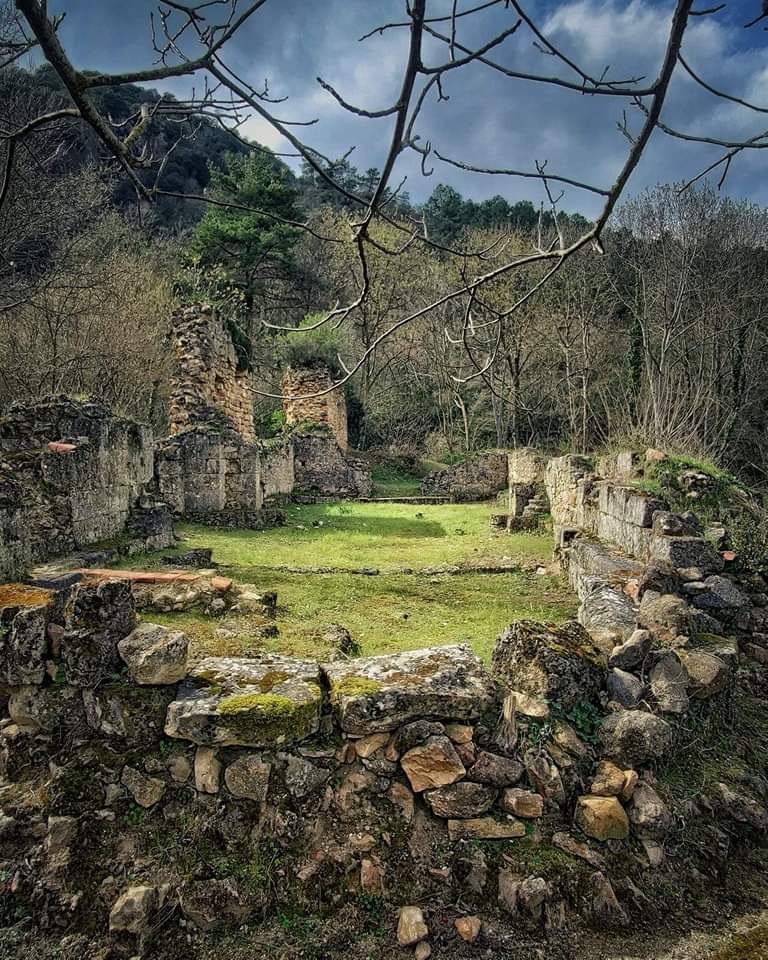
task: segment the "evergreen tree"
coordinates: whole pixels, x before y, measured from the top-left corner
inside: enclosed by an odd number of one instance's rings
[[[228,282],[241,293],[245,309],[250,312],[257,294],[269,280],[285,277],[293,268],[293,249],[301,234],[301,229],[284,222],[300,220],[293,177],[287,167],[266,151],[259,150],[247,155],[227,154],[222,169],[212,168],[210,196],[216,201],[252,208],[245,210],[234,207],[210,205],[195,229],[189,248],[191,261],[203,270],[217,268],[223,272]]]

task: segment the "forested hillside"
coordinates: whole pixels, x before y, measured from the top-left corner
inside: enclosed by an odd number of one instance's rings
[[[553,273],[536,297],[525,294],[551,270],[541,262],[499,277],[468,305],[441,295],[488,264],[552,235],[575,236],[588,225],[584,217],[540,210],[530,201],[473,200],[440,183],[421,206],[402,190],[392,192],[385,217],[374,217],[365,279],[352,240],[356,210],[347,196],[372,196],[380,175],[374,168],[361,172],[347,159],[318,165],[336,185],[305,161],[298,174],[262,147],[254,151],[208,116],[190,120],[174,99],[129,83],[94,91],[100,107],[116,124],[129,123],[148,107],[152,121],[139,134],[141,151],[163,159],[157,200],[147,204],[86,129],[65,117],[41,131],[14,160],[19,171],[1,211],[0,396],[3,402],[65,390],[98,395],[162,428],[168,375],[167,325],[174,299],[214,301],[226,309],[241,360],[256,372],[264,394],[277,394],[281,367],[295,352],[323,354],[341,372],[363,358],[346,387],[354,413],[353,438],[360,446],[448,459],[478,448],[533,443],[582,449],[618,442],[664,445],[705,455],[762,479],[768,466],[762,446],[768,295],[766,284],[767,215],[763,208],[726,199],[710,188],[663,187],[623,204],[604,235],[604,257],[582,251]],[[30,74],[12,65],[0,71],[3,123],[10,128],[69,102],[55,73],[47,65]],[[344,322],[293,335],[273,328],[305,326],[339,304],[350,304]],[[256,396],[257,415],[265,436],[280,428],[279,400]],[[431,245],[402,244],[403,233],[423,220]],[[398,318],[437,304],[404,327]],[[498,323],[520,299],[510,322]]]

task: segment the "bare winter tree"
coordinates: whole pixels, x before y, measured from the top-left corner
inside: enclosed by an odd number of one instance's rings
[[[383,342],[403,327],[453,302],[461,310],[464,339],[483,303],[484,292],[508,274],[526,271],[530,281],[520,285],[501,308],[495,306],[484,356],[475,356],[473,377],[482,378],[495,363],[499,346],[510,339],[492,331],[505,329],[571,257],[583,250],[599,255],[611,216],[655,134],[722,148],[722,155],[694,179],[718,169],[723,180],[741,155],[768,147],[768,130],[758,129],[742,139],[706,136],[669,124],[665,111],[673,75],[683,71],[715,104],[736,103],[761,120],[767,108],[730,94],[715,77],[706,77],[686,55],[685,36],[693,21],[722,16],[728,3],[696,8],[695,0],[678,0],[664,22],[665,44],[653,78],[614,76],[608,65],[597,75],[582,65],[582,52],[562,50],[545,32],[542,19],[517,0],[453,1],[449,13],[439,0],[405,0],[402,20],[383,23],[362,40],[394,30],[407,34],[399,91],[394,101],[375,110],[360,107],[321,77],[317,82],[342,108],[360,118],[389,120],[391,128],[378,182],[363,198],[333,179],[331,162],[311,144],[312,121],[284,120],[286,105],[242,78],[227,59],[234,39],[248,23],[270,28],[266,17],[278,0],[163,0],[150,24],[157,60],[150,69],[113,74],[77,69],[58,35],[59,19],[49,16],[45,0],[15,0],[16,14],[6,25],[5,58],[36,45],[61,79],[72,103],[65,107],[43,111],[20,124],[0,126],[0,207],[9,193],[19,146],[33,144],[53,123],[75,122],[87,125],[130,180],[138,196],[150,202],[165,192],[157,185],[168,155],[152,156],[142,144],[155,118],[164,112],[190,119],[210,117],[240,140],[243,121],[252,114],[267,122],[328,185],[342,194],[355,211],[350,242],[356,255],[357,289],[351,299],[328,310],[316,324],[343,324],[369,296],[372,249],[395,258],[415,242],[440,249],[420,222],[405,223],[391,214],[391,201],[402,186],[394,182],[397,160],[411,151],[419,156],[425,174],[433,163],[444,163],[497,178],[532,179],[545,186],[555,229],[541,234],[529,250],[511,252],[503,245],[461,253],[474,264],[452,288],[413,310],[405,308],[354,357],[347,359],[338,386],[364,367]],[[474,166],[461,157],[452,157],[418,133],[424,104],[435,102],[450,111],[443,84],[472,63],[509,81],[509,102],[524,110],[531,85],[545,86],[566,96],[616,101],[624,117],[620,125],[628,143],[624,160],[612,183],[599,184],[578,180],[566,169],[552,170],[545,158],[515,170]],[[91,94],[96,88],[177,78],[193,77],[197,89],[185,102],[161,100],[118,127],[96,106]],[[576,237],[566,236],[559,223],[558,205],[564,185],[601,198],[602,206],[593,223]],[[534,43],[548,69],[526,73],[504,65],[497,56],[502,47]],[[506,23],[479,43],[466,40],[487,25],[489,11],[504,16]],[[382,245],[372,230],[375,221],[387,222],[399,239]],[[757,0],[752,0],[753,15],[745,18],[750,29],[763,29]]]

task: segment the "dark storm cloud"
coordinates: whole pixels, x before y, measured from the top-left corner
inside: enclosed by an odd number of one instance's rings
[[[274,110],[283,119],[320,121],[302,131],[307,142],[327,155],[338,156],[354,145],[353,162],[362,169],[383,164],[391,132],[392,120],[364,120],[347,114],[315,81],[318,74],[334,85],[347,100],[374,110],[389,105],[396,96],[407,43],[406,31],[394,30],[358,43],[359,36],[377,25],[402,18],[403,0],[279,0],[267,4],[228,49],[228,63],[256,86],[268,78],[271,94],[290,98]],[[623,163],[629,144],[617,127],[624,103],[504,78],[479,64],[446,76],[447,104],[430,100],[417,127],[418,134],[445,155],[478,165],[534,170],[535,161],[547,161],[547,170],[608,187]],[[576,0],[539,2],[531,6],[551,37],[598,75],[609,64],[613,78],[656,75],[672,4],[653,0]],[[118,70],[152,63],[149,22],[152,0],[57,0],[57,8],[69,11],[63,35],[79,66]],[[686,38],[685,53],[697,69],[717,78],[721,87],[768,104],[768,69],[765,65],[764,36],[744,31],[734,19],[703,18],[693,23]],[[716,103],[682,75],[672,88],[667,115],[670,123],[700,134],[753,135],[756,115],[734,104]],[[400,162],[396,176],[408,175],[407,188],[417,200],[426,197],[438,182],[449,182],[467,195],[482,199],[499,192],[511,199],[542,199],[542,190],[535,182],[483,176],[456,170],[432,158],[433,176],[424,179],[417,156],[410,151]],[[657,182],[690,177],[719,156],[718,149],[682,144],[657,132],[642,166],[630,183],[632,193]],[[522,29],[492,54],[502,64],[532,72],[554,72],[558,66],[534,47],[531,34]],[[763,153],[757,150],[735,165],[727,184],[728,192],[766,203]],[[501,8],[462,22],[461,40],[469,45],[481,42],[512,22],[512,12]],[[562,206],[594,215],[600,199],[568,187]],[[246,132],[274,149],[285,149],[282,139],[261,120],[248,121]],[[442,44],[433,43],[428,50],[433,63],[442,62],[448,53]],[[180,95],[188,90],[187,80],[160,85]],[[448,12],[450,0],[432,0],[430,12]],[[629,108],[630,125],[636,129],[641,118]]]

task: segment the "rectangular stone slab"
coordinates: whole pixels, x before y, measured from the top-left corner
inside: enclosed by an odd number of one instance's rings
[[[318,731],[323,700],[319,664],[282,656],[265,654],[254,658],[206,658],[195,667],[178,689],[176,699],[169,705],[165,727],[166,735],[206,746],[231,745],[262,747],[282,746],[303,740]]]
[[[331,663],[323,666],[329,684],[333,709],[343,731],[356,736],[392,730],[416,718],[431,717],[452,720],[477,719],[493,702],[493,684],[483,664],[468,646],[462,644]]]

